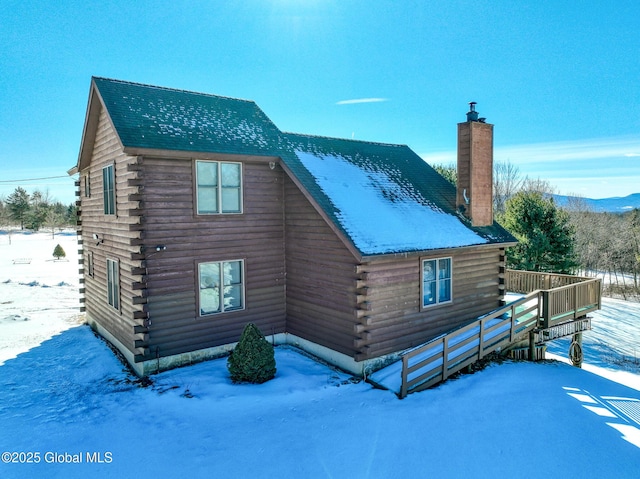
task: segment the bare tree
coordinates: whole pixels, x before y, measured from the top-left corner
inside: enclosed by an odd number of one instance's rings
[[[583,197],[571,195],[564,207],[568,212],[571,224],[575,232],[575,249],[583,274],[587,275],[595,273],[598,269],[600,257],[597,241],[597,215]]]
[[[546,180],[539,178],[534,179],[527,177],[523,180],[521,190],[523,191],[535,193],[539,193],[545,195],[552,195],[556,193],[556,189],[551,184],[548,180]]]
[[[51,230],[52,240],[55,236],[55,229],[62,229],[65,224],[65,219],[63,215],[53,207],[50,207],[46,213],[44,220],[44,224],[47,228]]]
[[[518,192],[522,187],[524,180],[521,175],[519,168],[508,160],[494,163],[493,186],[494,213],[499,214],[504,214],[506,201]]]

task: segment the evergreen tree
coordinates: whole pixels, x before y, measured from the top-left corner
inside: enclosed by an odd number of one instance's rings
[[[506,202],[505,213],[498,218],[499,222],[519,240],[518,244],[507,250],[507,267],[515,269],[545,272],[572,273],[578,266],[574,249],[574,232],[569,220],[569,216],[566,211],[556,207],[552,198],[545,196],[538,191],[520,191]]]
[[[22,229],[24,229],[24,224],[30,209],[30,196],[23,188],[17,187],[13,193],[6,199],[6,205],[8,208],[11,219],[20,223]]]
[[[47,215],[51,207],[51,205],[48,190],[43,193],[36,189],[31,196],[30,207],[24,219],[24,226],[32,230],[37,231],[41,228],[46,221]]]
[[[74,226],[77,224],[78,219],[77,212],[78,208],[75,204],[71,203],[66,208],[65,215],[64,213],[65,222],[67,225]]]
[[[244,329],[239,342],[228,359],[227,366],[233,382],[263,383],[273,378],[276,372],[276,365],[273,347],[265,338],[257,326],[252,323],[248,323]]]
[[[57,244],[53,251],[53,255],[58,261],[61,257],[62,258],[66,257],[66,254],[64,250],[61,246],[60,244]]]

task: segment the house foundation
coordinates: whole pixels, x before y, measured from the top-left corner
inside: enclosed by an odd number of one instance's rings
[[[237,342],[209,348],[137,362],[129,349],[98,322],[87,313],[86,320],[88,325],[97,333],[118,350],[134,373],[140,377],[147,376],[168,370],[222,357],[228,356],[236,346]],[[357,361],[351,357],[326,347],[289,333],[279,333],[274,335],[264,336],[270,343],[276,346],[286,345],[295,347],[339,369],[355,376],[366,378],[370,374],[401,358],[401,352],[363,361]]]

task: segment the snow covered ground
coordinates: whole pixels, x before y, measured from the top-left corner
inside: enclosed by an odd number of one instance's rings
[[[232,385],[223,359],[158,374],[149,387],[141,387],[100,339],[81,323],[77,308],[77,249],[74,236],[27,235],[0,236],[0,478],[153,477],[201,477],[466,478],[471,477],[640,478],[640,376],[633,360],[640,336],[640,305],[607,299],[603,310],[593,317],[594,330],[584,335],[587,366],[582,371],[560,362],[533,363],[505,362],[399,401],[393,393],[376,389],[318,363],[290,348],[276,349],[277,378],[263,385]],[[58,242],[66,250],[68,262],[51,262],[53,249]],[[566,356],[568,344],[551,346],[549,350]],[[13,258],[32,257],[32,264],[13,264]]]

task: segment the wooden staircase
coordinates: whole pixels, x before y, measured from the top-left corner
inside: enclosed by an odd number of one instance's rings
[[[557,274],[507,270],[505,281],[507,291],[526,295],[497,309],[482,317],[407,352],[402,355],[402,379],[399,397],[404,398],[410,393],[420,391],[438,384],[457,372],[495,351],[503,351],[520,344],[528,344],[530,358],[535,358],[535,346],[557,338],[575,334],[590,329],[590,319],[585,315],[601,308],[601,280],[597,279]]]

